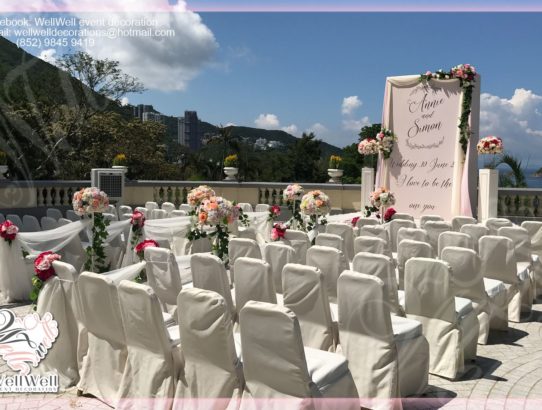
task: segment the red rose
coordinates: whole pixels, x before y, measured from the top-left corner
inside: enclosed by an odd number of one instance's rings
[[[1,224],[0,225],[0,237],[7,241],[11,244],[11,243],[15,238],[19,230],[19,228],[9,220],[7,220]]]
[[[36,276],[41,280],[45,282],[51,277],[55,275],[55,271],[52,263],[56,260],[60,260],[61,256],[51,251],[46,251],[38,255],[34,262],[34,268]]]
[[[280,207],[276,205],[272,205],[274,206],[271,206],[270,211],[274,216],[279,216],[281,212],[280,209]]]
[[[355,227],[357,222],[360,218],[359,216],[352,218],[351,223],[353,227]]]
[[[137,245],[134,249],[136,253],[141,260],[144,256],[144,252],[145,248],[150,247],[159,247],[159,244],[155,241],[151,239],[147,240],[145,240]]]
[[[384,221],[387,222],[391,221],[392,218],[395,213],[396,215],[396,210],[393,208],[388,208],[385,213],[384,216]]]

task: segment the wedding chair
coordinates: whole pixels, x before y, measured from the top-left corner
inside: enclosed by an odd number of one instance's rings
[[[399,289],[405,290],[405,266],[407,261],[412,258],[434,258],[434,252],[431,246],[425,242],[416,241],[405,239],[400,242],[399,244],[397,256],[397,269]]]
[[[132,214],[133,212],[132,207],[127,205],[120,205],[118,209],[118,213],[119,215],[128,214],[126,213]]]
[[[388,242],[391,248],[391,252],[397,252],[397,234],[400,228],[417,228],[414,222],[409,220],[397,219],[392,219],[389,223],[389,240]]]
[[[432,220],[430,221],[426,221],[422,228],[426,230],[429,239],[429,243],[436,252],[438,252],[438,239],[440,234],[448,231],[452,231],[451,224],[443,221],[436,221]]]
[[[528,231],[530,241],[531,249],[531,255],[533,263],[535,274],[536,282],[533,282],[533,296],[538,297],[542,292],[542,279],[538,271],[540,268],[542,253],[542,222],[532,221],[524,221],[520,226]]]
[[[86,253],[84,249],[79,235],[77,235],[62,249],[57,252],[62,256],[62,261],[67,263],[74,267],[78,273],[80,272],[85,262],[86,258]]]
[[[163,311],[169,313],[174,317],[177,306],[177,297],[182,288],[182,282],[181,277],[175,256],[170,249],[151,247],[147,247],[144,251],[144,259],[147,263],[146,272],[148,285],[152,288],[159,300]]]
[[[46,211],[46,216],[54,219],[57,220],[62,217],[62,214],[60,210],[56,208],[48,208]]]
[[[498,235],[498,229],[502,227],[509,227],[513,226],[512,222],[509,220],[505,218],[489,218],[485,221],[485,225],[489,230],[489,235]]]
[[[102,214],[105,219],[111,222],[113,222],[117,221],[117,218],[115,214],[111,213],[104,213]]]
[[[241,202],[236,205],[242,210],[242,211],[246,213],[247,212],[254,212],[252,205],[249,203],[245,203]]]
[[[24,215],[22,221],[22,227],[21,232],[36,232],[41,231],[41,227],[36,217],[31,215]]]
[[[349,269],[349,264],[344,254],[340,251],[334,248],[315,245],[308,249],[307,256],[306,265],[318,268],[323,274],[330,302],[336,303],[337,297],[337,280],[340,274],[345,270]]]
[[[136,207],[134,211],[138,211],[142,213],[145,217],[147,220],[150,216],[151,211],[144,207]]]
[[[236,274],[235,293],[235,302],[238,313],[249,300],[253,300],[277,304],[277,298],[272,274],[270,265],[264,260],[245,257],[236,258],[235,265]]]
[[[119,218],[120,221],[130,220],[132,217],[132,213],[124,213],[120,215]]]
[[[88,332],[88,353],[84,361],[78,388],[84,394],[90,394],[111,406],[115,406],[119,395],[121,382],[126,363],[127,351],[127,343],[124,333],[117,287],[111,278],[106,275],[84,272],[79,277],[78,284],[81,303],[83,323]]]
[[[379,225],[379,221],[373,218],[360,217],[356,222],[356,224],[355,226],[358,230],[358,236],[359,234],[359,229],[360,229],[364,226],[368,226]]]
[[[165,211],[167,215],[170,215],[172,211],[176,210],[176,205],[170,202],[165,202],[161,204],[161,209]]]
[[[263,251],[264,259],[270,266],[276,293],[283,293],[282,284],[282,274],[284,266],[289,263],[299,263],[296,252],[294,248],[280,241],[266,244]]]
[[[241,340],[243,348],[243,368],[246,384],[240,408],[255,408],[255,398],[259,407],[313,408],[319,398],[342,398],[340,409],[360,409],[356,390],[346,359],[340,355],[316,349],[304,348],[299,323],[294,313],[286,307],[261,302],[249,301],[240,312],[241,328]],[[350,401],[343,398],[357,398]]]
[[[489,235],[489,229],[481,224],[465,224],[460,228],[460,232],[468,234],[472,238],[473,242],[473,249],[478,253],[478,249],[479,239],[483,236]]]
[[[361,252],[366,252],[385,255],[391,257],[392,254],[388,246],[387,242],[380,238],[377,237],[361,236],[354,239],[354,251],[356,255]]]
[[[385,227],[386,226],[380,225],[364,225],[359,228],[358,235],[359,236],[377,237],[384,240],[389,246],[390,236],[388,232]]]
[[[470,249],[473,249],[474,247],[472,238],[467,234],[454,231],[445,231],[440,234],[438,238],[438,256],[440,259],[443,248],[450,246]]]
[[[188,214],[194,209],[188,204],[180,204],[179,209],[180,210],[184,211]]]
[[[225,266],[221,259],[214,255],[208,254],[196,254],[191,257],[190,262],[193,280],[193,287],[213,291],[221,295],[224,299],[229,309],[230,316],[232,321],[236,321],[236,309],[232,297],[232,293],[230,289],[230,284]]]
[[[327,233],[322,233],[315,237],[315,245],[332,247],[341,251],[346,255],[344,239],[340,235]]]
[[[508,326],[507,299],[506,289],[502,281],[484,278],[481,271],[481,262],[479,257],[474,250],[460,247],[449,246],[442,250],[441,258],[444,262],[448,263],[451,269],[451,283],[454,296],[470,299],[476,312],[480,326],[478,341],[479,344],[486,344],[490,329],[507,330]]]
[[[333,323],[329,300],[323,274],[318,268],[296,264],[286,264],[283,270],[283,299],[284,306],[290,309],[296,314],[300,326],[304,346],[327,351],[335,351],[338,341],[337,325]]]
[[[76,211],[71,210],[67,210],[66,213],[66,219],[68,219],[73,222],[80,221],[81,219],[81,217],[74,212]]]
[[[400,397],[423,394],[428,384],[429,354],[429,345],[423,334],[422,325],[419,321],[391,315],[388,306],[386,285],[379,277],[351,271],[344,271],[338,281],[339,303],[339,331],[342,352],[346,357],[355,382],[361,404],[365,408],[401,408]]]
[[[6,217],[6,219],[10,221],[20,229],[23,227],[23,223],[21,219],[18,215],[14,214],[8,214]]]
[[[158,203],[153,201],[147,201],[144,206],[148,211],[149,215],[154,209],[159,209]]]
[[[514,244],[518,272],[520,272],[527,268],[531,279],[533,297],[536,298],[540,293],[542,289],[542,264],[538,256],[533,254],[532,249],[532,245],[528,229],[520,227],[514,226],[512,227],[503,227],[498,229],[498,235],[506,237],[512,240]]]
[[[178,320],[182,342],[182,349],[184,360],[184,373],[177,381],[173,408],[178,409],[186,408],[193,409],[202,408],[223,409],[238,408],[240,398],[244,387],[244,380],[240,348],[238,353],[228,304],[221,295],[213,291],[195,288],[181,290],[178,296]]]
[[[250,239],[256,241],[257,241],[257,234],[255,229],[251,227],[246,228],[244,227],[239,227],[237,235],[239,238],[243,238]]]
[[[395,213],[392,218],[392,220],[394,219],[409,220],[413,222],[414,222],[414,217],[411,215],[407,213]]]
[[[423,229],[425,228],[425,224],[430,221],[442,222],[444,221],[442,217],[438,215],[422,215],[420,218],[420,220],[419,227]]]
[[[255,212],[268,212],[270,208],[270,205],[266,204],[257,204],[255,208]]]
[[[542,233],[541,229],[542,227],[542,222],[536,221],[525,221],[521,223],[521,227],[526,229],[529,233],[529,235],[531,239],[532,240],[534,236],[538,233]]]
[[[235,262],[237,258],[242,257],[247,257],[259,259],[262,259],[261,251],[259,245],[255,240],[243,238],[232,238],[229,242],[228,252],[230,269],[230,275],[231,283],[234,284],[234,278],[235,274],[234,272]]]
[[[187,216],[187,212],[182,210],[173,210],[172,212],[171,210],[170,216],[172,217]]]
[[[124,280],[118,285],[118,295],[123,328],[127,351],[126,362],[120,384],[119,389],[120,402],[117,408],[136,408],[133,404],[143,407],[146,400],[154,408],[167,408],[172,405],[175,388],[175,384],[183,370],[183,360],[180,348],[180,335],[178,326],[167,327],[162,318],[162,313],[158,297],[150,287],[146,285]]]
[[[41,223],[42,229],[43,231],[48,230],[56,229],[59,225],[57,220],[52,218],[52,217],[45,216],[41,218]]]
[[[63,226],[71,223],[74,222],[66,218],[60,218],[58,221],[59,228],[61,226]],[[39,224],[38,225],[39,227]]]
[[[354,232],[351,224],[341,223],[328,223],[326,226],[326,233],[331,234],[335,234],[340,235],[344,242],[344,249],[343,251],[349,260],[352,260],[354,256],[354,248],[353,244],[354,240]]]
[[[479,332],[479,322],[475,311],[470,300],[454,296],[449,265],[439,260],[424,258],[412,258],[406,263],[405,272],[405,310],[407,317],[420,321],[423,327],[423,332],[429,343],[430,349],[430,359],[429,372],[450,379],[456,379],[464,370],[464,362],[476,359],[477,343]]]
[[[298,263],[305,264],[306,260],[306,254],[308,249],[311,245],[311,241],[306,233],[302,231],[288,229],[285,233],[284,242],[290,246],[295,249],[298,259]]]
[[[79,303],[75,282],[77,278],[77,272],[72,266],[63,262],[55,261],[53,267],[57,276],[53,276],[44,283],[37,302],[36,311],[41,317],[47,313],[51,314],[61,328],[55,341],[45,357],[40,361],[39,372],[43,374],[54,371],[58,374],[60,386],[64,388],[68,388],[76,384],[79,380],[79,353],[78,348],[80,334],[83,330],[78,309]]]
[[[3,213],[0,213],[0,223],[1,223],[5,222],[5,218]]]
[[[429,238],[427,233],[424,229],[414,228],[400,228],[397,232],[397,247],[401,241],[405,239],[414,240],[416,241],[429,243]]]
[[[529,274],[527,269],[519,272],[516,259],[513,241],[509,238],[489,235],[479,239],[479,254],[482,262],[481,269],[483,276],[487,278],[499,280],[503,282],[507,290],[508,312],[508,321],[520,322],[520,315],[522,311],[530,311],[532,303],[532,292]]]
[[[115,216],[115,220],[118,220],[118,214],[117,209],[115,205],[110,204],[108,207],[107,213],[113,214]]]
[[[168,214],[164,209],[152,209],[150,219],[162,219],[167,218]]]
[[[464,216],[457,216],[452,218],[451,222],[453,231],[460,232],[460,230],[463,225],[470,224],[477,224],[477,220],[475,218]]]
[[[398,291],[398,287],[393,260],[387,256],[365,252],[359,252],[354,258],[351,270],[357,272],[378,277],[384,284],[387,293],[384,301],[387,305],[390,312],[399,316],[405,316],[404,311],[399,302]],[[402,295],[402,299],[404,300],[404,295]]]

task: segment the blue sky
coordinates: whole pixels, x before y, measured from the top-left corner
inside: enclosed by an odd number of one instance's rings
[[[481,135],[495,134],[502,136],[509,151],[521,157],[532,166],[542,165],[542,132],[542,83],[540,79],[542,27],[542,13],[508,13],[200,13],[184,24],[174,43],[161,42],[165,56],[157,56],[148,43],[138,40],[123,44],[108,43],[97,55],[122,60],[129,49],[138,63],[124,65],[129,73],[132,69],[150,88],[143,95],[129,95],[130,103],[153,104],[156,109],[168,115],[181,115],[186,110],[197,110],[202,119],[215,124],[262,125],[271,128],[295,127],[297,136],[307,129],[315,130],[318,137],[339,146],[344,146],[357,140],[354,125],[380,121],[386,76],[414,74],[464,63],[474,64],[482,76],[482,114]],[[347,114],[340,111],[344,98],[355,96],[358,100]],[[190,24],[198,29],[189,31]],[[29,50],[38,55],[41,50]]]

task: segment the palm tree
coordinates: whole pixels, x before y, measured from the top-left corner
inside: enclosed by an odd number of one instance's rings
[[[504,154],[497,162],[497,166],[501,164],[506,164],[510,168],[510,172],[502,174],[499,183],[500,186],[518,188],[527,186],[525,174],[520,160],[508,154]]]

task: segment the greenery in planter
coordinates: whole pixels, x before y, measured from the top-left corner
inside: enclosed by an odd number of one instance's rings
[[[329,161],[329,168],[332,169],[342,169],[342,159],[340,156],[332,155],[331,154]]]
[[[113,166],[127,166],[127,158],[125,154],[123,153],[118,153],[113,159]]]
[[[224,166],[227,167],[237,167],[238,165],[238,156],[235,154],[234,154],[227,156],[224,160]]]

